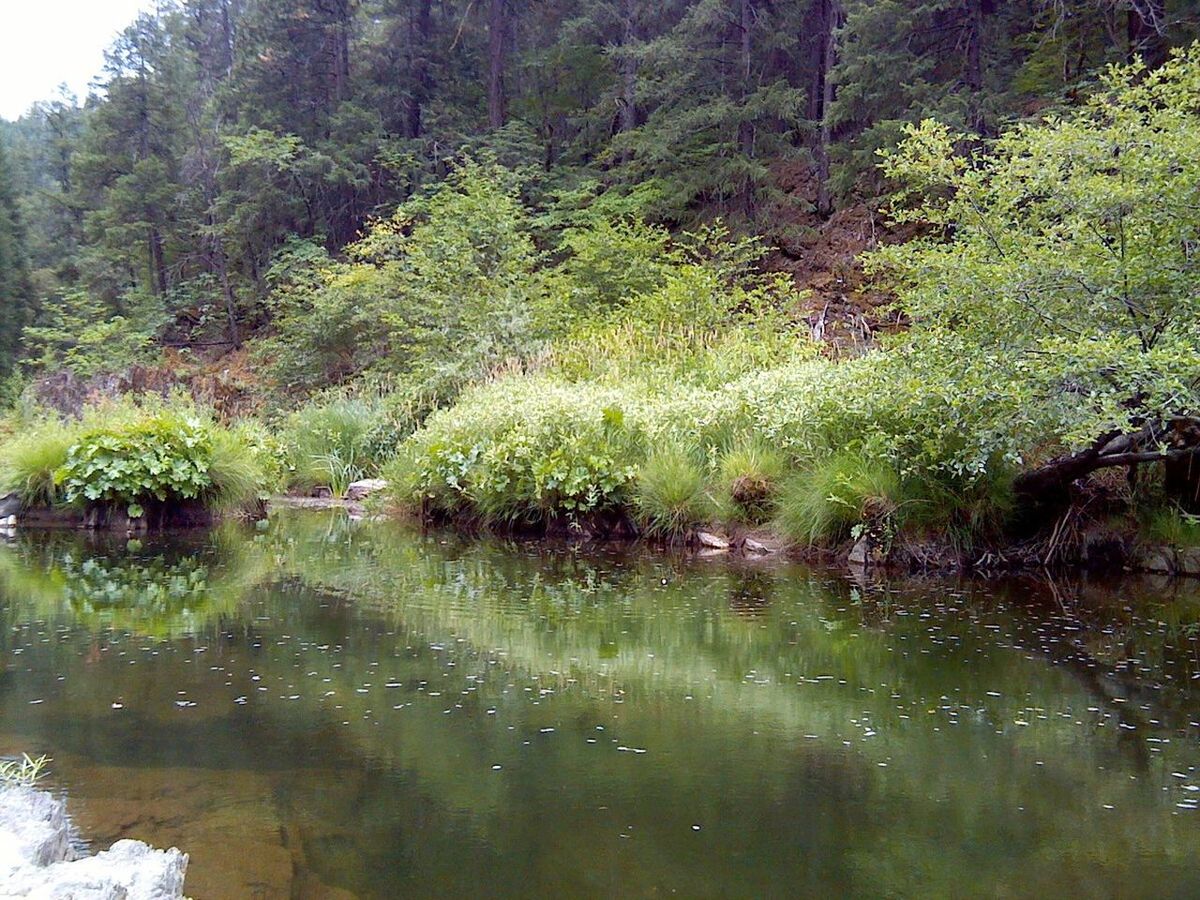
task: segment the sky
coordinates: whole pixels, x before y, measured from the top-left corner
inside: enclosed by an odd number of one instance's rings
[[[82,100],[87,94],[89,81],[102,71],[104,50],[120,30],[132,22],[140,10],[153,8],[155,0],[0,0],[0,117],[12,120],[19,117],[34,101],[48,99],[54,95],[59,84],[65,82]]]

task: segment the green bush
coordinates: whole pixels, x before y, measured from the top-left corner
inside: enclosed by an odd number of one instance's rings
[[[646,534],[671,538],[679,537],[691,527],[712,516],[713,504],[707,490],[703,469],[685,449],[675,444],[668,444],[654,450],[639,469],[632,498],[637,521]]]
[[[79,420],[66,422],[50,418],[27,429],[0,448],[0,486],[19,492],[25,504],[118,504],[128,506],[132,516],[142,515],[144,503],[198,500],[212,507],[230,508],[246,504],[264,490],[269,477],[263,462],[265,451],[255,446],[246,428],[227,429],[187,403],[155,401],[140,405],[130,402],[110,403],[86,409]]]

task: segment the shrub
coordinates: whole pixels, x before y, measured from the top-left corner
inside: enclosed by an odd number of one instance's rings
[[[638,471],[633,494],[633,506],[639,523],[646,533],[671,538],[680,536],[691,526],[711,516],[713,505],[707,492],[703,470],[681,445],[669,444],[652,452]]]
[[[0,450],[0,493],[17,492],[25,506],[56,503],[61,497],[61,491],[55,476],[67,459],[69,449],[74,441],[77,430],[56,418],[51,418],[22,430],[6,442]]]
[[[849,536],[856,525],[889,520],[903,502],[899,476],[889,464],[876,461],[855,452],[843,451],[827,457],[809,469],[797,472],[785,481],[780,493],[775,523],[780,532],[789,538],[811,545],[836,542]]]
[[[144,503],[197,500],[212,506],[231,507],[247,503],[266,486],[268,476],[262,463],[265,452],[256,448],[246,428],[226,429],[186,402],[156,401],[140,405],[131,402],[111,403],[85,409],[81,419],[67,424],[50,418],[27,429],[0,449],[0,481],[5,489],[18,491],[26,505],[61,502],[85,504],[104,503],[128,505],[131,516],[141,516]]]

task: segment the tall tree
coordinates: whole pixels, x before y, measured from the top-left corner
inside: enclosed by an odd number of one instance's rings
[[[4,143],[0,140],[0,375],[8,375],[20,353],[20,338],[23,327],[31,321],[32,298],[25,244],[25,233],[21,222],[8,155]]]

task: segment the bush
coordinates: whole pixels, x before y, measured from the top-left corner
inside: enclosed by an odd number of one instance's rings
[[[672,538],[682,535],[689,527],[711,517],[714,503],[707,492],[703,469],[681,446],[669,444],[652,452],[638,472],[633,495],[633,505],[638,523],[647,534]]]
[[[131,402],[111,403],[86,409],[81,419],[67,424],[56,419],[44,420],[0,448],[0,481],[6,489],[19,492],[25,505],[64,503],[126,505],[133,516],[141,516],[144,503],[196,500],[214,507],[235,507],[251,501],[266,485],[268,477],[262,462],[264,452],[256,448],[245,429],[228,430],[188,403],[158,401],[140,405]]]
[[[1185,547],[1200,547],[1200,516],[1186,513],[1173,504],[1156,508],[1143,516],[1143,531],[1150,540],[1178,548]]]

